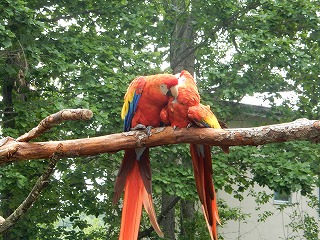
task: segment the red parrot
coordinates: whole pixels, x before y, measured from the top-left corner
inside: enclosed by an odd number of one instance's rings
[[[149,148],[141,147],[143,148],[131,149],[125,150],[124,157],[117,176],[115,184],[113,202],[117,203],[123,190],[124,196],[119,240],[136,240],[138,235],[143,205],[149,216],[150,221],[153,227],[160,237],[164,237],[157,222],[152,199],[151,176],[151,172],[149,154]],[[124,121],[124,131],[129,131],[135,128],[147,127],[147,129],[160,126],[160,114],[161,110],[168,102],[170,96],[177,97],[178,93],[178,80],[175,75],[167,74],[156,74],[158,75],[142,76],[137,78],[132,81],[128,88],[124,98],[124,104],[122,109],[121,116]]]
[[[173,126],[174,127],[184,128],[190,126],[191,124],[195,124],[200,127],[221,128],[220,124],[208,106],[205,106],[200,103],[200,98],[195,81],[190,73],[184,70],[179,74],[177,74],[179,81],[179,96],[175,99],[171,98],[165,108],[161,112],[161,120],[164,124]],[[190,149],[197,191],[200,199],[210,235],[212,240],[217,240],[217,231],[216,226],[217,222],[220,223],[216,200],[216,195],[212,179],[213,172],[212,168],[211,149],[209,145],[194,144],[190,144]]]

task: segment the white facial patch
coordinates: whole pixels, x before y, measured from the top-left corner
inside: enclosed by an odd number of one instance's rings
[[[182,86],[185,85],[186,79],[186,77],[184,76],[182,76],[178,78],[178,86]]]
[[[168,93],[169,89],[168,89],[166,84],[161,84],[160,86],[160,90],[163,95],[166,95]]]

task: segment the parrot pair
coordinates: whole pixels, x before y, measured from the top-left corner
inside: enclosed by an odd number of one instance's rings
[[[142,128],[159,127],[161,123],[178,128],[188,127],[194,124],[200,127],[204,127],[221,128],[216,118],[208,106],[205,106],[200,103],[200,98],[195,81],[190,73],[184,70],[179,74],[174,75],[170,74],[161,74],[139,77],[133,80],[129,86],[125,95],[121,116],[124,121],[124,131],[130,131],[131,129]],[[151,172],[149,154],[149,148],[144,147],[126,150],[115,183],[113,203],[117,203],[123,191],[124,193],[123,205],[119,240],[136,240],[138,236],[142,210],[143,205],[149,217],[151,224],[159,236],[164,237],[157,221],[152,199]],[[217,240],[217,233],[216,224],[220,222],[218,214],[215,189],[212,180],[212,170],[211,149],[209,145],[194,144],[190,144],[190,149],[197,190],[209,231],[212,240]]]

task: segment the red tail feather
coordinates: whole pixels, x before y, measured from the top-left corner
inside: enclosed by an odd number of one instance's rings
[[[164,237],[164,235],[160,228],[159,224],[158,224],[155,212],[153,205],[152,196],[145,191],[144,190],[143,200],[143,204],[146,211],[149,217],[151,224],[152,225],[154,229],[157,233],[159,237]]]
[[[213,172],[212,167],[211,153],[210,146],[202,145],[190,144],[190,149],[194,171],[194,175],[198,194],[201,202],[204,214],[210,234],[212,240],[217,240],[217,231],[216,224],[220,222],[216,200],[216,195],[212,179]]]
[[[125,152],[115,183],[113,200],[113,204],[115,204],[118,202],[121,195],[124,190],[127,178],[133,167],[135,160],[136,162],[136,157],[135,150],[133,149],[127,149],[129,150],[125,150]]]
[[[143,183],[141,179],[138,165],[136,160],[131,171],[128,175],[126,179],[122,213],[121,224],[121,228],[120,233],[119,240],[136,240],[138,236],[141,217],[143,197],[144,188]]]
[[[145,209],[148,214],[151,224],[159,236],[163,238],[163,234],[158,224],[153,204],[151,192],[151,172],[149,156],[149,150],[147,147],[138,160],[136,158],[136,153],[135,149],[126,150],[116,181],[113,202],[116,203],[124,189],[124,195],[121,225],[119,240],[136,240],[138,236],[142,209],[142,203]]]

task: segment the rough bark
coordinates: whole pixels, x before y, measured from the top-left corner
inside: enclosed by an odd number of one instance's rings
[[[180,202],[180,235],[184,237],[194,238],[194,228],[191,227],[195,220],[195,201],[183,200],[183,198]]]
[[[176,9],[180,9],[179,10],[182,14],[179,15],[173,31],[170,46],[170,65],[172,69],[174,74],[181,72],[183,70],[188,70],[193,76],[194,70],[195,58],[195,54],[193,50],[195,46],[194,42],[195,36],[194,32],[193,25],[194,18],[191,13],[188,13],[188,6],[186,6],[184,1],[172,1],[172,2]]]
[[[162,221],[160,224],[167,239],[173,240],[177,239],[175,237],[175,207],[173,206],[170,210],[166,212]],[[169,194],[164,191],[162,193],[162,197],[161,201],[162,203],[162,207],[161,212],[163,213],[168,206],[173,202],[176,197]]]
[[[20,142],[10,137],[6,137],[0,141],[0,165],[11,162],[18,161],[36,159],[49,159],[53,154],[58,153],[63,157],[68,157],[91,156],[103,153],[110,153],[119,151],[125,149],[141,147],[152,147],[164,145],[186,143],[191,143],[206,144],[214,146],[243,146],[247,145],[256,146],[271,143],[298,140],[305,140],[313,142],[319,142],[320,138],[320,120],[299,119],[292,122],[251,128],[223,129],[200,128],[174,129],[171,127],[156,128],[151,131],[151,136],[149,136],[143,131],[133,131],[97,137],[60,141],[38,142]]]

